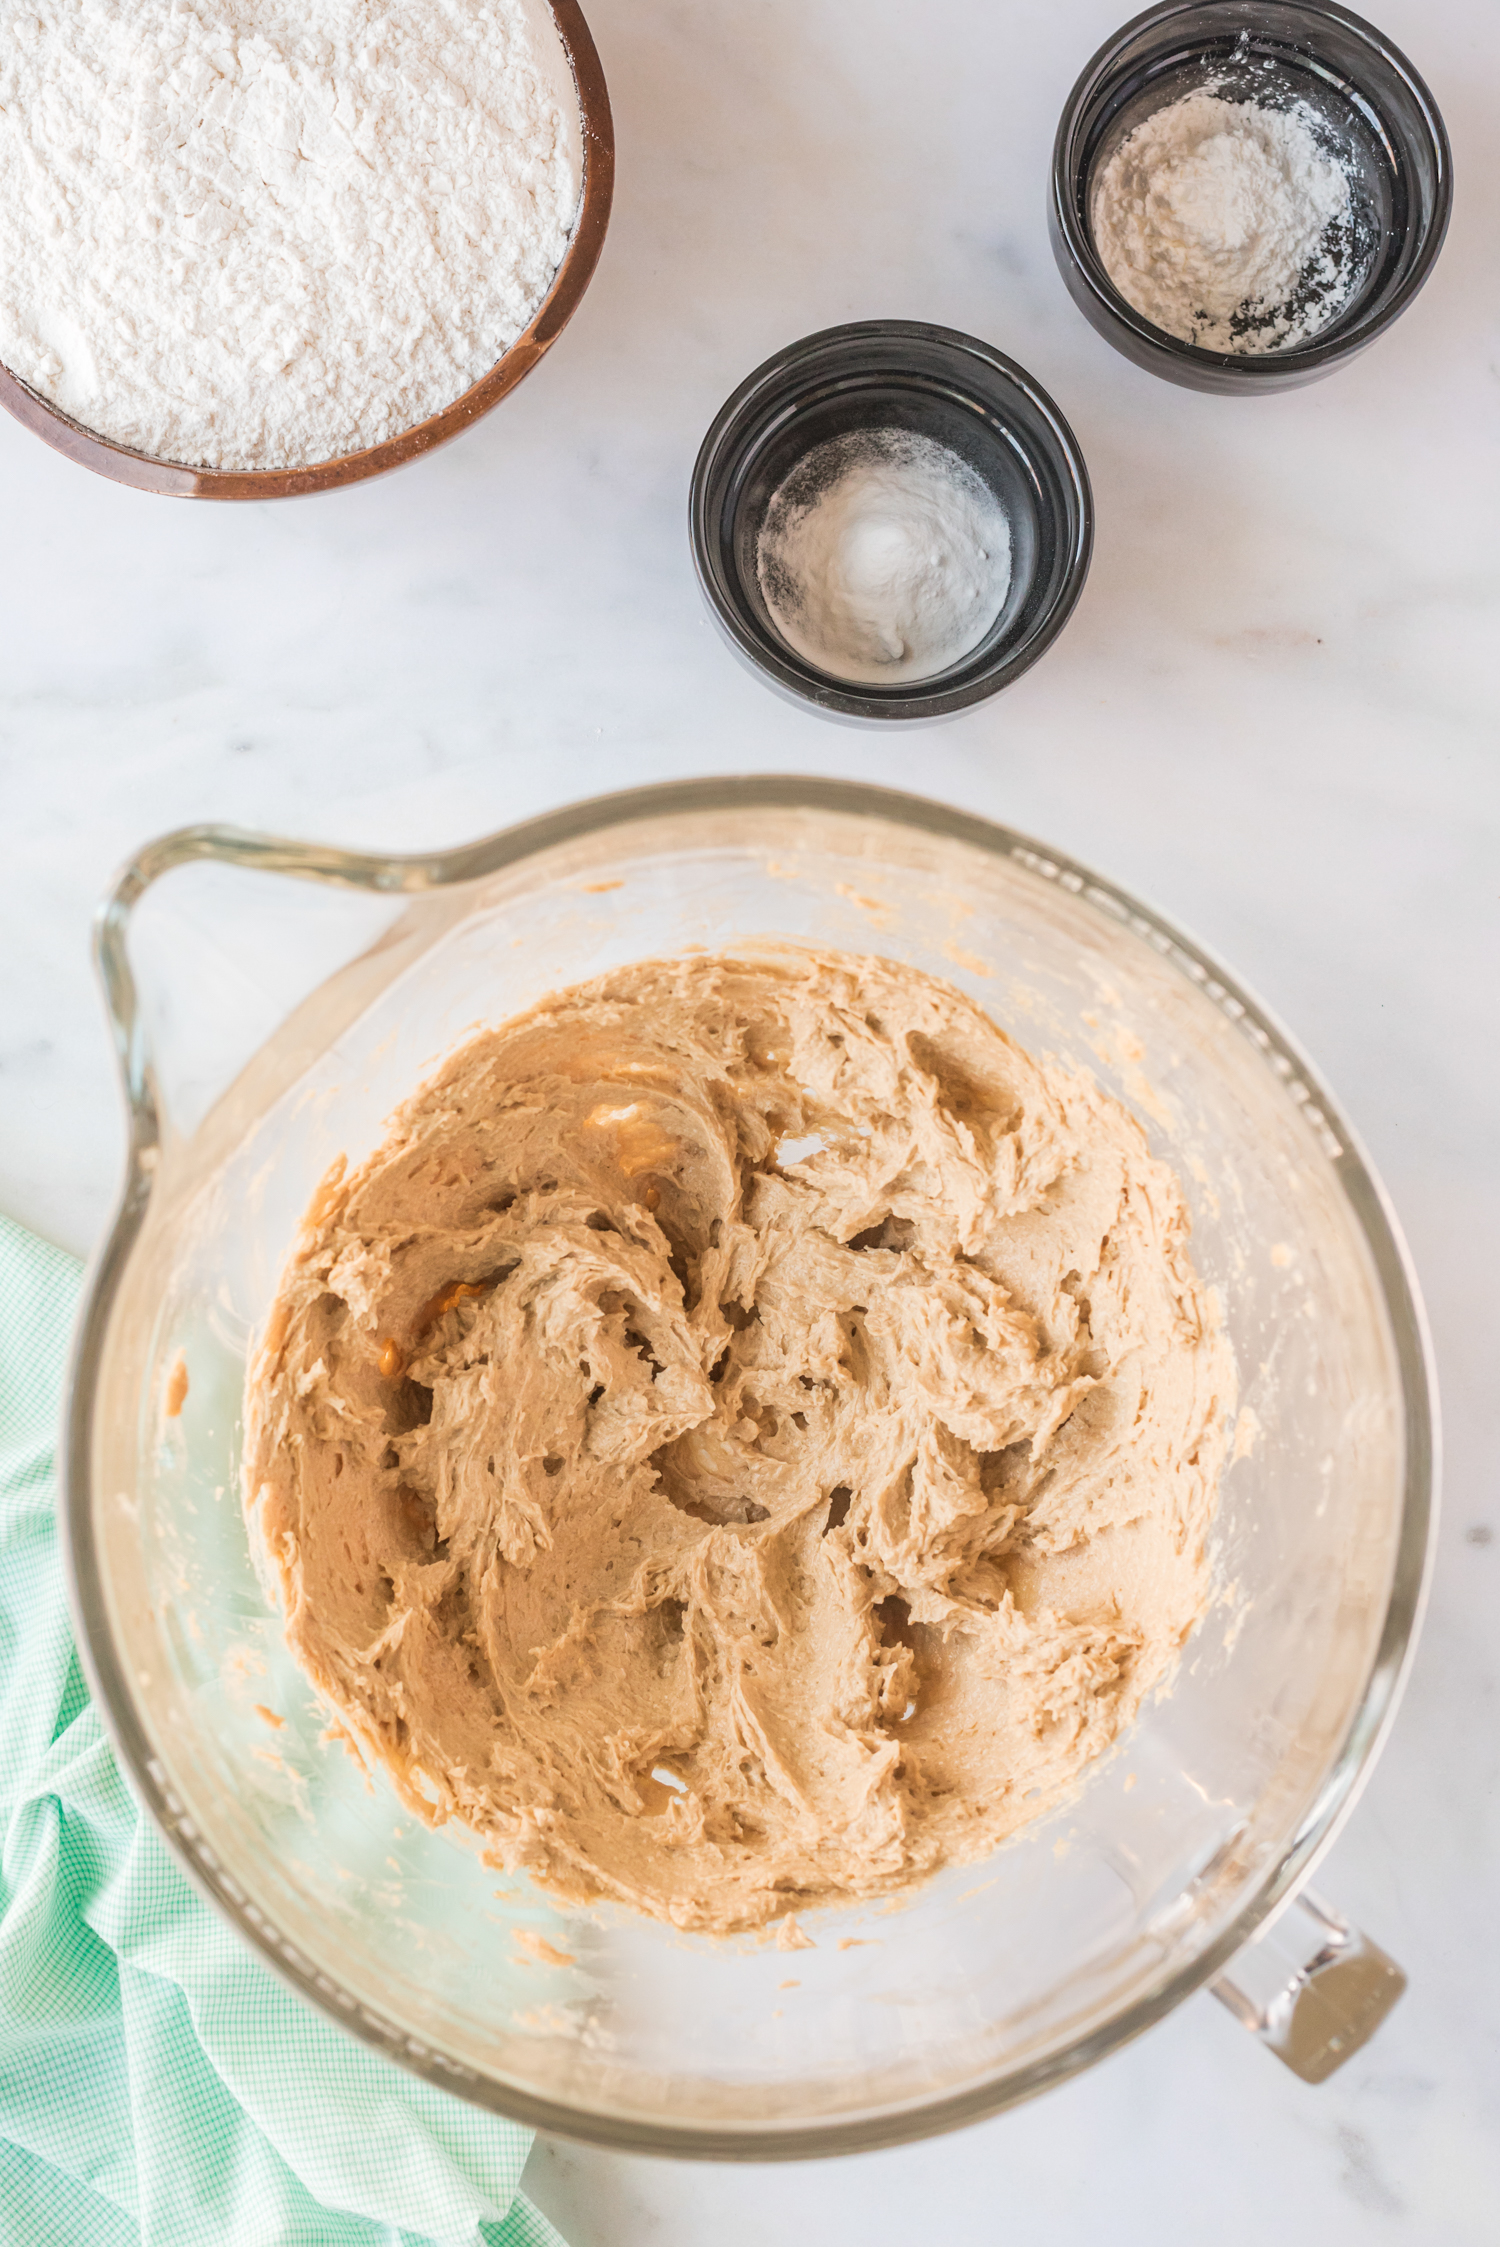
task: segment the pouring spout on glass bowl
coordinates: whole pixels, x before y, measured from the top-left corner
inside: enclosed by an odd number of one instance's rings
[[[1380,1187],[1326,1089],[1270,1015],[1201,947],[1107,880],[1018,834],[916,798],[835,782],[761,776],[674,784],[574,806],[454,852],[385,858],[201,827],[150,844],[125,870],[98,918],[98,954],[125,1085],[131,1137],[120,1216],[94,1267],[72,1361],[65,1453],[66,1539],[79,1644],[95,1695],[140,1795],[209,1896],[303,1997],[410,2069],[479,2104],[560,2133],[651,2152],[759,2159],[833,2153],[923,2136],[1013,2104],[1089,2066],[1206,1985],[1304,2078],[1320,2081],[1370,2034],[1401,1990],[1400,1972],[1304,1886],[1358,1792],[1391,1719],[1419,1620],[1433,1518],[1435,1435],[1428,1343],[1412,1274]],[[252,1564],[238,1489],[244,1366],[299,1220],[333,1159],[361,1160],[394,1107],[462,1036],[568,984],[639,959],[773,938],[884,954],[954,981],[1024,1043],[1094,1075],[1132,1108],[1190,1195],[1197,1269],[1219,1292],[1240,1375],[1241,1420],[1215,1523],[1216,1597],[1173,1682],[1071,1798],[978,1866],[951,1868],[903,1901],[807,1914],[794,1997],[774,1946],[688,1937],[613,1908],[570,1912],[518,1875],[500,1884],[472,1838],[427,1829],[335,1747]]]

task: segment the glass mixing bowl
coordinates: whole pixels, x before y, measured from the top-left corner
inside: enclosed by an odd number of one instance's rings
[[[1418,1611],[1431,1514],[1431,1415],[1421,1313],[1379,1189],[1326,1094],[1266,1013],[1194,945],[1107,882],[1010,832],[920,800],[832,782],[749,778],[673,785],[572,808],[455,853],[384,860],[199,828],[150,846],[126,871],[100,917],[100,954],[125,1071],[132,1134],[122,1215],[96,1266],[76,1348],[67,1430],[66,1509],[77,1627],[94,1690],[139,1793],[206,1891],[300,1993],[412,2070],[544,2128],[647,2150],[762,2157],[881,2144],[960,2122],[1030,2094],[1099,2058],[1208,1981],[1309,2076],[1328,2071],[1400,1989],[1400,1975],[1329,1913],[1288,1905],[1351,1800],[1389,1717]],[[1066,1803],[982,1863],[949,1870],[905,1902],[806,1914],[812,1949],[693,1938],[618,1910],[560,1911],[522,1878],[500,1878],[468,1835],[427,1829],[346,1752],[286,1648],[249,1554],[238,1483],[243,1368],[299,1217],[333,1157],[363,1158],[393,1106],[459,1037],[566,984],[642,957],[771,937],[880,953],[952,979],[1031,1049],[1092,1072],[1135,1111],[1188,1190],[1199,1270],[1219,1292],[1239,1364],[1241,1417],[1215,1529],[1216,1599],[1174,1682]]]

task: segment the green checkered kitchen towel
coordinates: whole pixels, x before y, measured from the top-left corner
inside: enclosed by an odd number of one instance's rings
[[[0,2241],[15,2247],[427,2247],[563,2247],[557,2233],[517,2190],[532,2135],[412,2079],[335,2028],[285,1989],[195,1891],[122,1781],[73,1651],[57,1547],[53,1453],[63,1358],[80,1279],[76,1263],[0,1217]]]

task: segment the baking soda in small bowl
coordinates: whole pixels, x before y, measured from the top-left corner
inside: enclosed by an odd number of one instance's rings
[[[898,429],[850,431],[814,446],[781,483],[768,507],[757,545],[758,584],[778,633],[798,656],[832,678],[862,684],[891,685],[926,680],[951,670],[983,642],[1002,611],[1011,578],[1011,533],[1008,518],[991,488],[959,454],[930,437]]]

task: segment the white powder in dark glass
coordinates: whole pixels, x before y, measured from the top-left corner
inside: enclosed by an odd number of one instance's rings
[[[1142,121],[1111,156],[1094,188],[1091,216],[1097,252],[1115,288],[1154,326],[1182,341],[1222,353],[1266,353],[1302,344],[1326,326],[1347,300],[1353,275],[1350,181],[1346,169],[1319,139],[1318,120],[1306,102],[1275,108],[1203,90],[1184,96]]]
[[[0,49],[0,360],[35,391],[90,429],[139,452],[192,465],[240,470],[303,466],[390,439],[451,403],[488,371],[535,315],[566,249],[581,193],[581,126],[571,73],[549,10],[531,0],[114,0],[31,0],[5,11]]]
[[[825,441],[806,454],[773,496],[759,537],[757,559],[760,587],[778,631],[796,653],[826,675],[850,683],[883,685],[926,680],[951,669],[982,642],[1003,607],[1011,575],[1011,526],[993,490],[956,452],[926,436],[892,429],[854,432]]]

